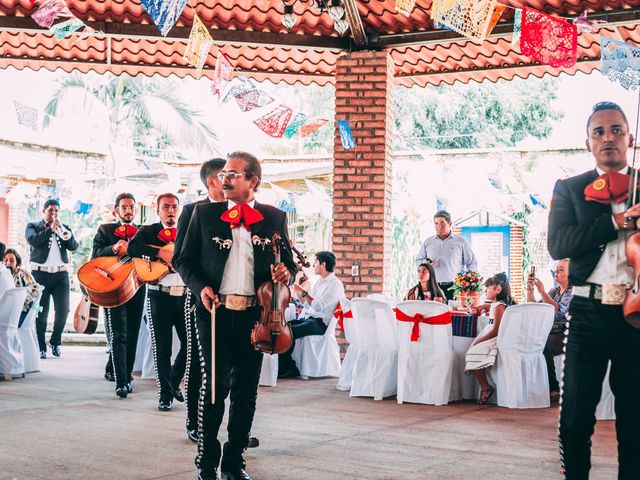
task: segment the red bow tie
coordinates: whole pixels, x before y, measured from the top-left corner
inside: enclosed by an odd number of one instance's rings
[[[168,228],[162,228],[158,234],[158,238],[165,243],[168,243],[175,242],[176,238],[176,229],[175,227],[172,227]]]
[[[611,172],[600,175],[592,183],[586,186],[584,192],[586,201],[594,201],[608,205],[612,200],[616,203],[620,203],[626,200],[628,196],[628,191],[630,179],[629,175],[616,172]]]
[[[247,231],[250,231],[250,226],[264,219],[263,215],[257,210],[246,204],[238,204],[225,212],[221,216],[222,220],[229,223],[232,229],[237,228],[243,223]]]
[[[131,240],[138,230],[138,228],[132,225],[128,224],[124,224],[118,227],[117,227],[114,233],[118,237],[124,239],[128,241]]]

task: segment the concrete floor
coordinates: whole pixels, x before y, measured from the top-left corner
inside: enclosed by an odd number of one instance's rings
[[[276,387],[261,389],[254,430],[262,446],[247,453],[248,469],[255,480],[355,480],[482,479],[493,480],[560,479],[556,438],[557,407],[543,410],[517,410],[463,403],[442,407],[404,404],[399,406],[393,398],[379,402],[362,398],[349,398],[348,393],[335,391],[335,379],[320,380],[283,380]],[[195,447],[185,436],[185,407],[178,403],[171,412],[161,413],[156,408],[155,382],[148,380],[135,380],[133,394],[123,401],[113,394],[113,384],[101,378],[105,359],[104,348],[69,346],[63,348],[63,357],[44,360],[42,371],[12,382],[0,382],[0,479],[129,480],[155,479],[192,480],[196,478],[194,463]],[[592,480],[608,480],[616,477],[616,442],[613,422],[599,422],[594,442]]]

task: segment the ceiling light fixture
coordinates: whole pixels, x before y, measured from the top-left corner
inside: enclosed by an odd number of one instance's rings
[[[349,28],[349,24],[345,18],[345,9],[340,0],[283,0],[284,13],[282,17],[282,25],[289,31],[293,28],[297,19],[294,13],[293,7],[297,2],[315,5],[321,13],[327,12],[334,22],[334,29],[342,36]]]

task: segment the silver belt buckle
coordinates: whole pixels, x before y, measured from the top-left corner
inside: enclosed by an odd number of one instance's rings
[[[239,311],[243,311],[247,310],[249,297],[237,295],[226,295],[224,305],[229,310]]]
[[[624,284],[604,284],[601,286],[602,290],[602,294],[601,303],[607,305],[623,305],[626,293],[627,286]]]
[[[169,295],[172,296],[183,296],[185,287],[181,286],[170,286],[169,289]]]

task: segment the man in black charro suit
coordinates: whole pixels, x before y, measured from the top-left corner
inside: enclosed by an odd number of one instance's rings
[[[160,249],[175,242],[177,235],[176,227],[179,210],[179,201],[177,196],[171,193],[164,193],[157,196],[157,211],[160,221],[154,224],[142,226],[129,243],[128,252],[129,256],[142,258],[152,261],[162,261],[170,268],[169,273],[157,283],[148,285],[147,311],[154,361],[159,400],[158,409],[162,411],[171,411],[174,398],[182,403],[184,399],[180,386],[185,372],[187,353],[186,330],[186,317],[190,308],[190,298],[184,283],[180,277],[172,268],[172,252]],[[180,349],[172,366],[171,362],[174,327],[180,342]]]
[[[122,398],[126,398],[128,393],[132,393],[131,376],[134,363],[140,325],[143,313],[146,288],[144,284],[129,301],[118,307],[104,309],[111,350],[110,356],[105,369],[105,378],[116,382],[116,394]],[[138,228],[133,222],[136,211],[136,201],[132,193],[122,193],[117,196],[115,201],[114,212],[119,220],[115,223],[101,224],[93,240],[92,258],[107,256],[121,256],[126,255],[129,242],[137,232]]]
[[[50,341],[53,356],[61,356],[60,346],[62,334],[69,311],[69,290],[70,286],[68,268],[69,259],[68,252],[78,249],[78,244],[69,227],[61,223],[58,218],[60,206],[58,200],[50,199],[45,202],[43,210],[43,220],[27,224],[25,233],[26,239],[31,248],[30,262],[33,276],[37,283],[44,287],[40,301],[41,310],[37,317],[36,328],[41,359],[46,358],[46,348],[45,335],[50,302],[50,298],[53,297],[55,316],[53,330]]]
[[[595,106],[587,124],[587,147],[595,156],[596,168],[580,175],[558,181],[554,189],[549,219],[548,245],[551,256],[556,259],[569,258],[569,283],[574,286],[573,297],[568,311],[569,323],[563,379],[559,434],[561,458],[565,479],[582,480],[589,478],[591,437],[595,423],[595,410],[601,396],[602,384],[608,365],[611,361],[610,384],[615,400],[619,461],[618,480],[636,480],[640,474],[640,367],[640,329],[633,328],[624,319],[622,306],[626,288],[632,281],[633,269],[627,265],[625,242],[629,234],[637,230],[640,205],[631,205],[626,197],[630,170],[627,164],[627,150],[635,144],[626,117],[619,106],[611,102],[601,102]]]
[[[196,315],[197,334],[200,340],[201,360],[205,366],[204,384],[201,390],[199,428],[200,435],[196,460],[200,480],[217,479],[217,468],[221,458],[222,478],[226,480],[250,480],[242,454],[247,445],[255,410],[262,355],[251,347],[251,330],[260,316],[260,310],[256,303],[256,289],[265,281],[290,282],[296,269],[289,246],[286,215],[278,209],[255,202],[254,195],[261,181],[261,165],[254,156],[244,152],[235,152],[229,155],[224,170],[220,173],[227,202],[196,205],[180,251],[174,253],[174,265],[191,291],[198,296]],[[215,404],[211,405],[211,308],[216,308],[216,335]],[[224,412],[224,401],[229,393],[231,402],[228,426],[228,440],[222,452],[217,436]],[[282,237],[282,262],[274,266],[274,255],[269,243],[275,232]]]

